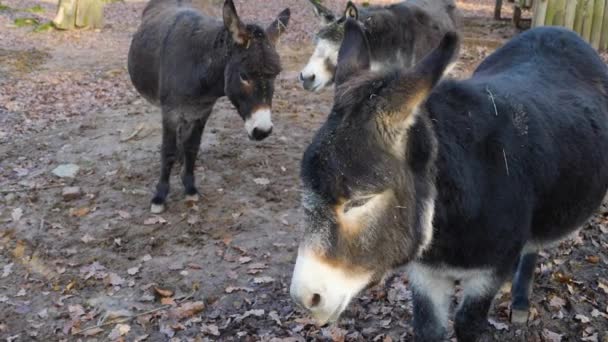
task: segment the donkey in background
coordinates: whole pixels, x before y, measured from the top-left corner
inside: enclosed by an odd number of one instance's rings
[[[239,18],[232,0],[226,0],[223,7],[223,22],[199,12],[187,0],[151,0],[144,11],[142,22],[131,43],[128,60],[129,73],[133,84],[140,94],[150,102],[161,107],[162,113],[161,173],[151,207],[152,213],[161,213],[165,208],[165,203],[169,190],[169,179],[173,163],[179,158],[183,160],[182,180],[188,201],[198,201],[199,193],[195,186],[194,167],[205,125],[218,98],[227,96],[245,122],[245,128],[250,139],[262,140],[272,133],[271,108],[275,79],[281,70],[280,60],[275,47],[280,36],[286,29],[290,16],[289,8],[282,11],[274,22],[264,29],[257,25],[243,23]]]
[[[304,189],[305,232],[298,251],[290,290],[292,297],[322,323],[336,321],[354,296],[395,267],[406,266],[413,297],[413,329],[417,341],[442,341],[446,338],[451,299],[456,281],[462,285],[463,295],[454,318],[454,330],[459,341],[477,341],[487,325],[487,314],[496,293],[515,271],[512,288],[512,321],[526,322],[536,254],[578,230],[599,207],[608,190],[608,68],[595,51],[574,32],[556,27],[535,28],[519,35],[484,60],[470,79],[439,81],[458,48],[457,35],[448,33],[437,48],[410,71],[371,72],[370,43],[359,24],[348,18],[340,51],[336,80],[337,86],[333,109],[304,154],[301,173]]]
[[[460,32],[462,27],[461,16],[453,0],[410,0],[387,6],[377,6],[365,7],[360,10],[349,0],[342,16],[338,17],[332,11],[313,0],[309,0],[313,6],[314,12],[320,20],[321,27],[315,36],[315,49],[307,64],[300,73],[299,77],[304,88],[311,91],[319,91],[326,87],[331,85],[334,81],[339,49],[344,36],[344,24],[347,18],[358,20],[364,26],[367,39],[370,45],[371,61],[371,69],[377,71],[394,67],[405,68],[411,68],[439,44],[442,37],[448,32]],[[458,57],[458,52],[451,61],[455,63]]]

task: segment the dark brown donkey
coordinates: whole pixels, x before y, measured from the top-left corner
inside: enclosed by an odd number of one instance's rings
[[[243,120],[250,139],[262,140],[272,132],[271,109],[275,78],[281,70],[280,60],[275,48],[278,38],[285,30],[290,17],[290,9],[285,9],[269,27],[264,29],[257,25],[243,23],[239,18],[232,0],[226,0],[223,9],[223,22],[199,12],[187,0],[152,0],[144,10],[142,23],[133,38],[129,52],[128,67],[132,82],[141,95],[152,103],[161,107],[163,128],[161,158],[161,172],[155,195],[152,201],[151,212],[162,213],[169,190],[169,179],[172,167],[178,157],[184,161],[182,180],[188,200],[198,200],[193,171],[204,127],[218,98],[228,96]]]
[[[307,149],[302,161],[304,229],[291,284],[291,296],[322,323],[336,321],[356,294],[394,268],[406,266],[413,300],[413,329],[417,341],[445,341],[455,282],[459,282],[464,291],[453,320],[458,342],[477,341],[488,324],[487,314],[497,290],[512,277],[512,321],[521,323],[527,320],[536,254],[581,228],[600,205],[608,188],[608,69],[595,51],[572,31],[553,27],[536,28],[522,33],[484,60],[469,80],[440,80],[459,46],[456,34],[446,34],[439,46],[412,69],[400,69],[379,73],[371,71],[369,44],[359,24],[349,18],[345,25],[345,37],[339,53],[336,76],[337,86],[333,109]]]

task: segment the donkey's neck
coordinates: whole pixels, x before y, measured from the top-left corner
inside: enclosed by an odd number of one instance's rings
[[[201,84],[208,92],[210,96],[219,97],[225,96],[224,88],[225,80],[224,81],[225,70],[235,48],[233,39],[227,29],[222,24],[206,30],[200,31],[196,38],[200,51],[199,72],[201,80]]]

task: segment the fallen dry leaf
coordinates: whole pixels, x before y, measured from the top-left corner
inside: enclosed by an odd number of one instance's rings
[[[12,268],[14,264],[15,263],[9,263],[3,267],[3,272],[1,277],[4,278],[8,277],[12,272]]]
[[[11,217],[14,223],[20,220],[23,215],[23,210],[20,208],[14,208],[11,213]]]
[[[241,287],[228,286],[225,290],[226,293],[231,293],[237,291],[242,291],[250,293],[254,291],[254,289],[247,287]]]
[[[155,286],[154,289],[155,293],[162,297],[169,297],[173,296],[174,292],[171,290],[167,289],[163,289]]]
[[[77,318],[85,314],[84,308],[80,305],[76,304],[77,305],[68,305],[68,312],[70,313],[70,317],[75,318]]]
[[[163,218],[160,216],[156,215],[144,220],[143,224],[145,225],[164,224],[168,222]]]
[[[336,325],[332,325],[332,326],[325,328],[324,327],[321,331],[323,336],[329,339],[333,342],[344,342],[345,340],[346,335],[348,331],[340,328]]]
[[[500,331],[504,330],[508,331],[509,330],[509,326],[507,324],[496,321],[494,319],[490,318],[489,317],[488,321],[494,328]]]
[[[85,243],[85,244],[95,240],[91,235],[87,233],[87,234],[84,235],[81,239],[81,241]]]
[[[150,334],[144,334],[146,335],[142,335],[137,337],[132,341],[136,342],[140,342],[145,340],[148,339],[149,335]]]
[[[131,329],[130,325],[124,324],[117,324],[113,330],[112,330],[108,336],[108,339],[113,340],[113,341],[119,338],[119,337],[127,335]]]
[[[270,311],[268,315],[270,319],[274,320],[277,324],[278,326],[282,326],[282,322],[281,322],[279,314],[275,311]]]
[[[166,305],[172,305],[172,306],[176,305],[176,304],[175,300],[171,297],[165,297],[161,298],[161,304]]]
[[[556,333],[547,329],[544,329],[542,333],[543,336],[547,342],[561,342],[562,338],[563,335]]]
[[[125,211],[120,210],[116,212],[118,213],[118,215],[123,219],[127,219],[131,218],[131,214],[130,213]]]
[[[139,266],[134,266],[136,267],[129,268],[127,271],[128,274],[130,275],[134,275],[138,273],[139,271]]]
[[[104,278],[104,282],[108,285],[114,286],[118,286],[122,285],[125,281],[124,279],[119,276],[115,273],[111,272]]]
[[[90,329],[83,332],[82,331],[82,335],[87,336],[94,336],[104,331],[103,329],[96,327],[97,328]]]
[[[268,185],[270,182],[271,181],[267,178],[256,178],[253,180],[255,184],[262,185]]]
[[[599,256],[591,255],[586,257],[586,260],[591,263],[596,264],[600,262],[600,258]]]
[[[49,318],[48,317],[48,311],[46,308],[42,310],[37,313],[38,317],[39,317],[43,319]]]
[[[175,324],[170,325],[171,329],[175,330],[173,331],[178,331],[185,330],[186,328],[183,324],[179,323],[175,323]]]
[[[253,280],[254,283],[257,284],[265,284],[274,282],[274,278],[268,276],[264,276],[262,277],[255,277]]]
[[[531,307],[530,309],[529,316],[529,321],[533,321],[539,316],[539,312],[538,311],[535,307]]]
[[[253,258],[249,257],[244,256],[239,258],[239,262],[240,264],[244,264],[249,263],[252,259]]]
[[[256,270],[266,269],[267,267],[268,266],[264,263],[253,263],[248,266],[248,269],[253,270],[255,269]]]
[[[187,302],[182,304],[178,307],[170,310],[169,313],[169,317],[175,318],[175,319],[179,320],[193,316],[203,311],[205,307],[204,303],[200,301],[195,302]]]
[[[220,334],[218,326],[213,324],[208,325],[206,324],[202,324],[201,329],[200,328],[201,333],[206,334],[204,335],[220,336]]]
[[[87,215],[91,210],[89,207],[83,207],[81,208],[71,208],[69,211],[70,216],[77,217],[83,217]]]
[[[586,337],[582,337],[581,340],[581,341],[588,342],[598,342],[598,333],[595,333]]]
[[[608,284],[607,284],[604,282],[600,280],[598,280],[598,287],[602,290],[603,290],[605,294],[608,294]]]
[[[194,225],[200,222],[200,220],[199,216],[195,215],[189,215],[188,220],[187,218],[187,223],[190,225]]]
[[[565,300],[557,296],[553,296],[550,301],[549,304],[549,306],[553,308],[558,310],[564,307],[566,304]]]
[[[247,311],[242,315],[238,317],[237,316],[237,321],[243,320],[244,319],[250,316],[259,317],[265,316],[264,315],[265,311],[262,309],[252,309],[254,310],[249,310]]]
[[[574,318],[584,324],[589,323],[591,321],[587,316],[580,314],[576,314]]]
[[[130,310],[124,309],[119,309],[115,310],[109,310],[103,315],[102,322],[110,322],[114,320],[126,317],[130,317],[134,315],[133,314]]]

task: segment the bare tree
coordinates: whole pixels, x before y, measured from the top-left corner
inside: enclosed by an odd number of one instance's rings
[[[501,12],[503,1],[504,0],[496,0],[495,4],[494,15],[494,19],[499,20],[501,19]]]
[[[88,28],[95,29],[103,27],[103,12],[106,1],[104,0],[59,0],[57,15],[53,21],[54,26],[59,29],[69,30],[76,28]]]

